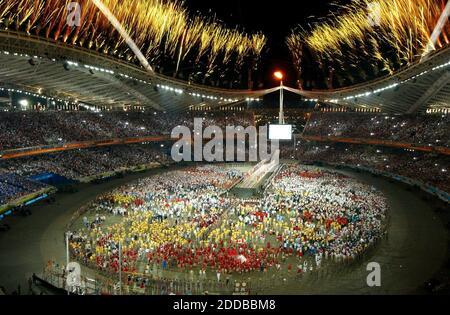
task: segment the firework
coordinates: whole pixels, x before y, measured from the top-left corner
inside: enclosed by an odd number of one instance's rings
[[[350,5],[340,7],[340,15],[332,15],[325,21],[313,24],[307,31],[304,27],[294,32],[286,39],[296,66],[300,69],[302,51],[306,45],[313,52],[319,62],[331,66],[359,68],[363,64],[368,64],[373,68],[380,68],[386,72],[391,73],[403,66],[408,65],[418,60],[430,44],[430,36],[433,31],[446,4],[447,0],[355,0]],[[433,48],[438,49],[448,44],[448,35],[450,31],[450,26],[447,22]]]
[[[250,56],[258,57],[267,39],[261,34],[246,34],[236,29],[228,29],[214,18],[207,19],[199,16],[193,17],[186,9],[183,2],[175,0],[102,0],[103,5],[111,11],[145,56],[151,62],[170,58],[173,62],[177,71],[190,56],[190,62],[204,60],[208,69],[214,69],[216,62],[224,65],[231,64],[231,60],[241,61]],[[69,0],[0,0],[0,28],[20,31],[77,46],[84,47],[132,61],[136,61],[136,57],[131,52],[126,39],[118,33],[108,20],[98,9],[91,0],[77,0],[82,9],[81,16],[81,25],[77,27],[69,27],[66,22],[68,12],[67,7]]]

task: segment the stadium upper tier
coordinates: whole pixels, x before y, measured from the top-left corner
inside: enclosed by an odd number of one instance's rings
[[[21,90],[34,93],[52,101],[54,99],[75,104],[85,104],[102,108],[113,108],[130,106],[145,107],[169,112],[182,110],[191,107],[220,108],[255,101],[260,101],[262,96],[275,92],[280,88],[254,91],[222,89],[193,84],[173,78],[154,73],[150,73],[135,65],[90,50],[15,32],[2,32],[0,34],[0,85],[5,88]],[[393,75],[344,89],[312,91],[300,90],[285,87],[285,89],[303,96],[308,101],[336,106],[340,105],[352,108],[376,108],[384,112],[411,113],[432,108],[448,108],[450,100],[450,47],[436,52],[425,61],[417,63]]]

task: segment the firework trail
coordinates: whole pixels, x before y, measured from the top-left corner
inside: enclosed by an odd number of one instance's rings
[[[131,38],[121,24],[117,19],[103,3],[99,0],[91,0],[107,18],[124,39],[127,44],[132,50],[144,68],[149,72],[153,72],[153,70],[149,63],[136,44]]]

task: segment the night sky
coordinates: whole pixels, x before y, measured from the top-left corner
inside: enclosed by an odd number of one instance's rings
[[[330,10],[336,10],[336,7],[331,3],[348,3],[348,0],[333,1],[325,0],[313,0],[309,1],[301,0],[279,0],[275,1],[253,0],[185,0],[186,5],[193,14],[200,11],[203,16],[210,16],[214,14],[229,27],[239,26],[248,32],[262,31],[268,38],[268,44],[262,57],[261,70],[263,77],[259,79],[264,82],[265,88],[273,84],[272,74],[277,68],[285,71],[287,84],[291,86],[295,85],[296,76],[288,49],[285,43],[285,38],[290,34],[291,30],[299,24],[305,26],[310,22],[316,21],[318,18],[326,16]]]

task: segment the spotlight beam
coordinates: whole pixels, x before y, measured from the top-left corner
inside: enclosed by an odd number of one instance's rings
[[[435,28],[430,38],[429,43],[426,48],[422,56],[422,60],[428,56],[431,52],[435,50],[435,45],[447,22],[450,15],[450,1],[447,1],[447,3],[442,14],[439,19]]]
[[[122,25],[117,19],[111,11],[99,0],[91,0],[97,7],[101,11],[114,27],[124,39],[127,44],[136,56],[140,62],[143,67],[149,72],[154,73],[154,71],[143,54],[134,41],[129,35]]]

